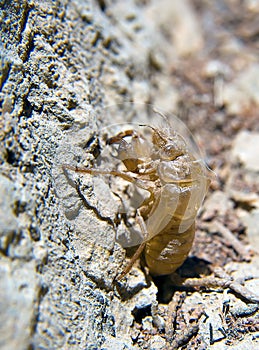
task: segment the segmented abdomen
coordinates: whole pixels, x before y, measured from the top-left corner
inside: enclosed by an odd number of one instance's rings
[[[182,186],[180,192],[176,208],[170,220],[160,233],[147,241],[145,249],[145,260],[151,274],[154,275],[164,275],[172,273],[179,267],[181,266],[187,257],[193,243],[195,232],[195,220],[197,213],[197,209],[191,205],[191,211],[187,209],[190,203],[191,197],[197,190],[197,186],[193,185],[186,187]]]
[[[146,243],[145,252],[145,260],[151,274],[154,275],[164,275],[172,273],[179,267],[181,266],[187,257],[190,250],[192,246],[193,241],[195,232],[195,223],[193,223],[185,232],[179,233],[179,226],[175,226],[166,232],[162,232],[156,236]]]

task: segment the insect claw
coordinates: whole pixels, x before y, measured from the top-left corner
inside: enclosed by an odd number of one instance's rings
[[[124,271],[119,274],[117,275],[116,276],[114,280],[117,281],[121,281],[126,275],[128,273]]]

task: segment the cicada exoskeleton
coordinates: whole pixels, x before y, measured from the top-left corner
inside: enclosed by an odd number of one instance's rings
[[[165,275],[174,272],[185,260],[192,246],[195,232],[195,221],[198,211],[201,206],[208,187],[209,182],[205,165],[199,154],[198,148],[193,141],[187,128],[175,117],[170,119],[153,109],[149,107],[150,118],[142,119],[138,122],[117,123],[105,129],[107,148],[115,148],[116,153],[111,156],[108,167],[102,164],[98,167],[84,168],[72,166],[68,164],[62,167],[80,173],[84,173],[121,178],[147,194],[139,201],[135,202],[135,217],[136,225],[131,226],[132,231],[139,231],[140,245],[127,268],[123,272],[120,277],[124,276],[141,253],[143,253],[145,262],[152,275]],[[127,242],[126,246],[135,245],[137,241]]]

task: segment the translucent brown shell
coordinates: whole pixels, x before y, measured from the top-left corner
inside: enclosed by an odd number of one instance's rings
[[[169,119],[155,109],[150,108],[146,119],[137,123],[133,122],[117,123],[102,130],[106,135],[107,149],[113,149],[113,156],[101,155],[99,160],[100,166],[89,169],[85,169],[65,166],[75,171],[95,175],[109,175],[122,178],[136,187],[149,193],[136,207],[136,216],[137,228],[141,232],[139,236],[141,245],[139,252],[143,250],[146,264],[153,275],[160,275],[172,273],[184,262],[192,246],[195,230],[195,221],[198,211],[201,206],[209,184],[206,167],[200,155],[199,150],[187,128],[175,117]],[[134,240],[123,245],[136,245]],[[136,232],[136,224],[132,230]],[[137,259],[137,254],[133,259]]]

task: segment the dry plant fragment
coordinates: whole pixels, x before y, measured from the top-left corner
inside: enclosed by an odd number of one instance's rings
[[[199,321],[202,315],[204,315],[204,311],[203,307],[199,307],[191,311],[191,317],[187,323],[185,319],[185,325],[183,329],[180,323],[181,323],[179,319],[181,307],[187,294],[178,292],[174,296],[172,300],[168,306],[168,317],[166,321],[166,337],[168,341],[168,349],[178,349],[188,343],[192,337],[196,336],[199,330]]]
[[[246,261],[250,261],[251,259],[251,249],[244,246],[240,240],[225,226],[219,221],[218,220],[214,220],[210,223],[204,223],[203,226],[204,228],[208,229],[212,232],[216,231],[220,233],[225,239],[242,258]]]
[[[240,284],[239,282],[232,280],[234,279],[221,269],[218,268],[213,271],[215,275],[197,278],[189,278],[185,279],[178,276],[172,275],[172,281],[174,285],[189,288],[196,288],[217,289],[224,289],[228,288],[241,297],[249,302],[255,303],[259,303],[259,296]]]
[[[178,310],[180,309],[183,303],[186,296],[184,292],[176,292],[173,297],[173,299],[169,302],[168,307],[168,314],[166,318],[165,331],[166,334],[169,339],[172,339],[175,332],[175,327],[176,323],[177,315]]]

